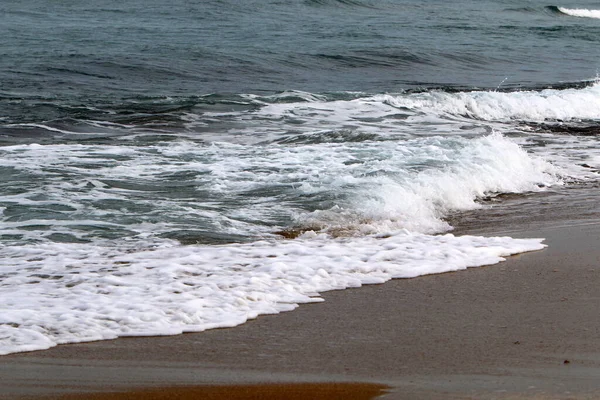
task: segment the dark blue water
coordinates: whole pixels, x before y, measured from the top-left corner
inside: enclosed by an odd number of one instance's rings
[[[600,23],[598,19],[570,17],[541,1],[494,1],[336,0],[186,1],[182,0],[114,1],[104,0],[93,2],[36,0],[27,2],[8,0],[0,3],[0,33],[2,40],[0,63],[0,97],[3,119],[8,122],[35,121],[69,117],[112,118],[105,115],[106,110],[135,113],[141,110],[121,106],[131,100],[143,100],[142,111],[163,112],[164,105],[149,101],[173,96],[180,101],[176,106],[187,107],[198,100],[193,97],[209,94],[270,93],[288,90],[300,90],[316,93],[346,91],[379,92],[396,92],[403,89],[440,87],[449,88],[528,88],[576,82],[596,77],[600,56]],[[594,2],[565,0],[560,6],[571,8],[593,8]],[[97,107],[100,111],[93,113],[86,109],[60,108],[66,106]]]

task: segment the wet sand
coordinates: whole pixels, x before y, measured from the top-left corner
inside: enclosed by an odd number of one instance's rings
[[[82,393],[57,396],[62,400],[190,400],[194,399],[211,400],[273,400],[278,399],[299,400],[303,399],[322,400],[368,400],[383,394],[387,388],[383,385],[352,383],[298,383],[294,384],[265,384],[239,385],[212,385],[181,387],[164,387],[156,389],[143,389],[132,391],[105,393]],[[56,396],[48,396],[47,398],[56,398]]]
[[[171,398],[208,398],[207,393],[193,392],[191,397],[175,397],[178,391],[211,389],[231,385],[298,383],[312,383],[312,389],[338,382],[375,384],[389,386],[382,399],[600,399],[600,220],[591,215],[581,218],[568,218],[569,207],[560,212],[522,223],[514,219],[500,229],[488,224],[472,224],[467,231],[475,233],[505,233],[515,237],[545,237],[548,249],[511,257],[501,264],[452,273],[428,276],[324,294],[325,302],[305,305],[292,312],[261,317],[237,327],[169,337],[135,338],[61,346],[48,350],[0,357],[0,399],[48,399],[70,394],[79,395],[68,399],[92,398],[89,393],[141,390],[167,391]],[[275,397],[237,397],[242,398],[290,398],[291,386],[282,385],[271,391]],[[377,390],[352,397],[346,392],[345,398],[369,398],[381,393],[378,385]],[[311,392],[300,389],[296,398],[316,398]],[[99,396],[92,399],[136,398]],[[233,398],[229,394],[214,398]],[[245,386],[236,386],[237,394]]]

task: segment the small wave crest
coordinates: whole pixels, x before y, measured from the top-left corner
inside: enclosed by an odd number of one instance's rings
[[[413,52],[403,51],[361,51],[360,53],[342,54],[317,54],[312,57],[318,61],[333,67],[358,68],[376,67],[391,68],[399,68],[420,65],[436,65],[437,61],[433,57],[418,54]]]
[[[441,91],[430,91],[416,94],[395,96],[389,95],[377,95],[374,99],[397,107],[465,117],[481,120],[492,121],[502,121],[511,120],[530,121],[595,119],[600,118],[600,84],[596,83],[581,89],[577,88],[561,89],[549,89],[538,91],[517,91],[511,92],[489,91],[469,91],[453,93]]]
[[[550,6],[546,8],[555,13],[557,13],[575,17],[586,18],[600,19],[600,10],[592,9],[571,9],[563,7],[557,6]]]
[[[506,11],[516,12],[523,13],[535,13],[539,12],[539,8],[534,7],[530,7],[524,6],[526,7],[517,7],[507,8]]]
[[[351,7],[372,8],[376,8],[374,4],[370,1],[358,0],[305,0],[305,4],[309,6],[318,7]]]

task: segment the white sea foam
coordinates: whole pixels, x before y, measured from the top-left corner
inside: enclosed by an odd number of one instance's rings
[[[561,183],[558,169],[543,160],[531,156],[516,144],[497,134],[466,142],[457,138],[429,138],[392,153],[393,157],[383,165],[379,161],[375,163],[381,169],[381,173],[366,177],[361,173],[354,174],[353,184],[357,186],[349,205],[343,209],[337,206],[330,210],[321,210],[301,217],[302,222],[307,225],[326,226],[333,230],[354,228],[364,233],[371,233],[403,228],[418,232],[433,233],[447,230],[451,228],[443,219],[449,212],[477,208],[476,200],[492,193],[516,193],[539,190],[541,186],[548,186]],[[437,167],[411,170],[410,166],[416,160],[431,164],[438,163]],[[395,173],[384,173],[392,168],[396,168]],[[371,166],[366,171],[378,171]]]
[[[600,177],[600,149],[598,137],[591,135],[587,136],[573,135],[557,135],[539,132],[534,135],[526,137],[516,138],[513,140],[523,146],[532,147],[536,155],[545,160],[551,160],[552,164],[560,168],[561,173],[569,181],[597,181]],[[543,146],[535,146],[536,142],[543,143]]]
[[[443,219],[448,212],[478,207],[476,200],[490,193],[531,191],[561,182],[560,170],[541,159],[530,155],[512,141],[498,134],[474,139],[455,137],[430,137],[393,141],[349,143],[322,143],[284,147],[276,145],[261,147],[222,143],[209,146],[185,141],[156,146],[141,147],[62,145],[4,147],[1,153],[0,166],[12,167],[31,174],[31,178],[43,183],[25,194],[1,196],[0,200],[5,204],[45,207],[57,203],[71,208],[68,220],[32,221],[26,217],[4,221],[3,234],[21,234],[33,239],[37,231],[28,229],[32,225],[51,225],[62,232],[74,224],[73,236],[81,235],[76,225],[101,226],[114,223],[144,236],[156,236],[176,229],[193,229],[202,224],[217,232],[251,235],[267,234],[272,228],[261,223],[285,219],[306,227],[366,234],[406,228],[412,231],[434,233],[450,229]],[[164,193],[162,187],[167,183],[180,185],[164,179],[186,170],[195,178],[187,183],[186,190],[179,198]],[[139,214],[127,206],[107,209],[93,205],[103,202],[130,202],[133,195]],[[299,198],[324,198],[320,202],[299,207]]]
[[[326,101],[316,98],[301,102],[266,105],[251,115],[260,117],[263,135],[271,134],[269,120],[277,130],[288,121],[302,121],[301,125],[296,122],[290,129],[308,134],[330,129],[345,129],[387,137],[397,137],[403,135],[422,135],[463,133],[484,134],[493,129],[504,132],[516,127],[509,123],[538,122],[577,122],[583,120],[595,120],[600,118],[600,82],[587,87],[579,88],[505,92],[493,91],[465,91],[461,92],[431,91],[416,93],[384,94],[361,97],[351,100]],[[250,122],[244,132],[249,135],[256,130]]]
[[[393,278],[406,278],[496,263],[510,254],[543,248],[539,239],[521,240],[506,238],[456,237],[451,235],[431,236],[402,231],[383,237],[374,236],[334,240],[314,234],[312,238],[220,246],[182,246],[167,242],[156,248],[140,250],[77,244],[51,244],[4,247],[0,249],[0,273],[3,277],[0,287],[0,354],[45,349],[58,344],[107,339],[135,335],[170,335],[238,325],[259,315],[292,310],[300,303],[319,301],[318,292],[383,282]]]
[[[395,96],[391,95],[382,95],[376,96],[371,100],[388,104],[396,107],[424,111],[436,114],[446,114],[460,116],[489,121],[504,121],[508,120],[531,121],[560,120],[565,121],[585,119],[600,119],[600,84],[596,84],[582,89],[548,89],[540,91],[522,91],[508,92],[480,91],[451,93],[439,91],[433,91],[416,94]]]
[[[600,10],[588,9],[570,9],[562,7],[558,7],[558,10],[563,13],[572,16],[578,17],[591,18],[600,19]]]

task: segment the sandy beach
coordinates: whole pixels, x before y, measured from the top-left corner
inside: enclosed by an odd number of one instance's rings
[[[131,338],[62,346],[47,350],[0,357],[0,399],[235,398],[373,398],[379,395],[386,399],[600,399],[600,297],[597,292],[600,285],[600,222],[597,201],[587,195],[585,205],[559,196],[551,200],[538,218],[506,217],[501,229],[489,221],[465,223],[465,231],[478,234],[502,233],[517,237],[545,237],[548,249],[511,257],[506,262],[486,267],[325,293],[325,303],[302,305],[293,312],[264,316],[238,327],[167,337]],[[125,395],[106,395],[110,392],[129,392]]]
[[[0,83],[0,400],[522,400],[600,400],[600,45],[600,2],[365,0],[98,0],[0,0]]]

